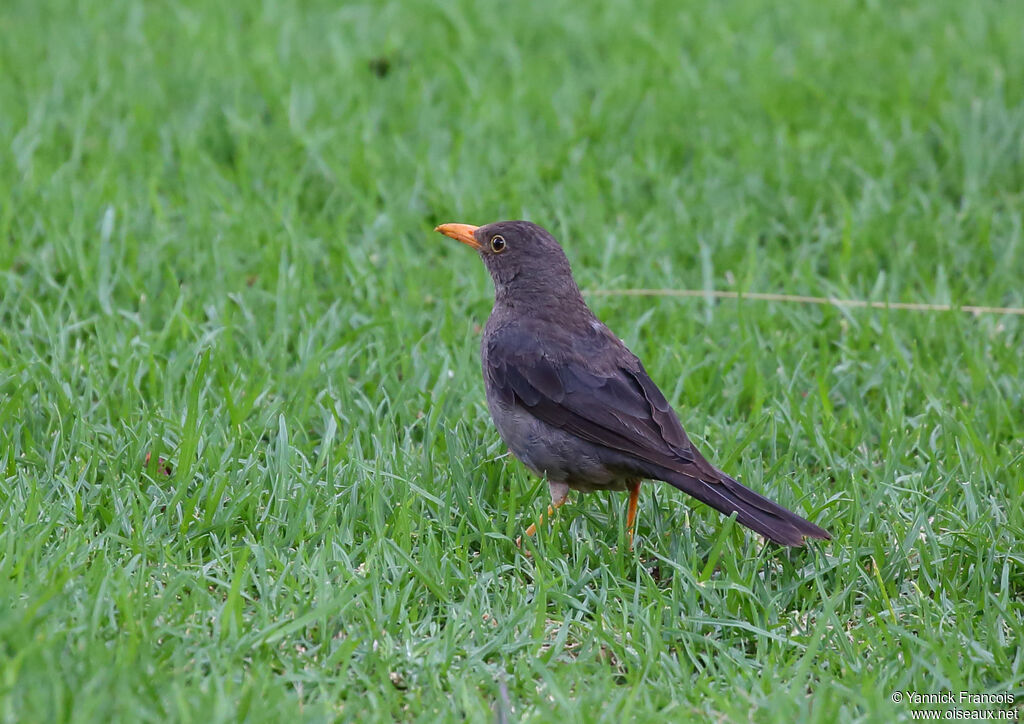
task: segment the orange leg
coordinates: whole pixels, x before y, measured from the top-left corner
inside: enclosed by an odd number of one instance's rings
[[[567,496],[553,502],[552,504],[548,506],[547,517],[549,518],[553,515],[555,510],[562,506],[567,501]],[[536,534],[537,525],[544,522],[544,515],[542,514],[538,519],[537,523],[530,525],[526,531],[526,535],[531,536]]]
[[[629,537],[629,546],[631,551],[633,546],[633,538],[641,481],[640,479],[633,479],[628,482],[630,494],[627,513],[627,526]]]

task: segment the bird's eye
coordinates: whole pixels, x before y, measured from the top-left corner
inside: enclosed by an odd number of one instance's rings
[[[491,238],[490,242],[491,248],[494,253],[499,253],[503,252],[506,248],[506,243],[504,238],[500,235],[496,235]]]

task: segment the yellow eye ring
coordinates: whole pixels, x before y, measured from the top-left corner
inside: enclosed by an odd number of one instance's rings
[[[491,248],[494,253],[500,253],[504,251],[507,247],[505,240],[501,235],[496,235],[491,238],[490,243]]]

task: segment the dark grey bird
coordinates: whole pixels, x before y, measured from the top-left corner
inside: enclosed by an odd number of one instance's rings
[[[613,490],[630,492],[627,522],[631,545],[641,479],[662,480],[727,515],[736,514],[736,521],[780,545],[801,546],[806,538],[830,539],[830,533],[744,486],[709,463],[690,442],[676,414],[635,355],[588,308],[574,280],[567,257],[553,235],[538,225],[524,221],[502,221],[479,227],[465,224],[443,224],[435,230],[476,249],[495,282],[495,304],[484,330],[481,352],[487,402],[497,430],[513,454],[536,474],[547,479],[552,500],[548,515],[565,502],[570,489],[582,491]],[[535,524],[525,532],[534,534]]]

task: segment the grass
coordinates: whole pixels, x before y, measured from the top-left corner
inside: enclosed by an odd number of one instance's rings
[[[1003,2],[821,3],[525,2],[246,3],[9,0],[0,7],[0,715],[4,721],[491,721],[898,721],[922,707],[890,701],[892,691],[1010,693],[1024,701],[1024,318],[594,295],[593,308],[641,356],[699,444],[739,478],[832,530],[834,541],[796,552],[774,548],[668,487],[644,486],[636,552],[624,547],[625,495],[577,497],[521,552],[513,541],[546,503],[546,487],[506,456],[485,410],[477,347],[492,288],[473,254],[429,231],[438,222],[532,218],[563,239],[583,288],[717,288],[925,302],[1024,306],[1024,4]]]

